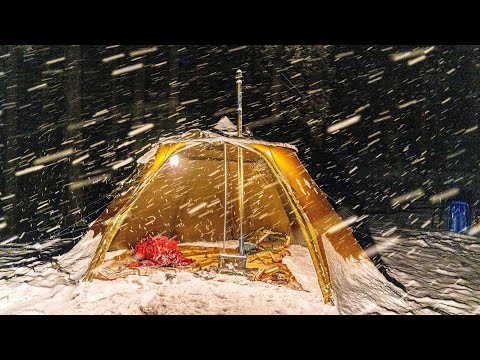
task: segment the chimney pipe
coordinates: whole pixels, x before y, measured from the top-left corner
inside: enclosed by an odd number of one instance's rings
[[[237,102],[238,106],[237,108],[238,122],[237,129],[238,133],[238,137],[243,137],[242,124],[242,83],[243,77],[242,72],[241,70],[237,70],[236,74],[237,92]]]

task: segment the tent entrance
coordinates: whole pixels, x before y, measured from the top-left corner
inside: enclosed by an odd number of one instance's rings
[[[162,235],[176,239],[183,245],[193,243],[197,246],[211,246],[222,248],[225,234],[227,240],[232,240],[238,244],[239,229],[238,218],[238,147],[243,147],[244,175],[244,233],[247,237],[261,229],[288,235],[292,244],[307,246],[317,273],[320,286],[326,302],[331,299],[330,280],[323,245],[317,240],[317,233],[337,218],[327,201],[303,168],[295,155],[285,154],[276,148],[269,148],[261,144],[243,144],[222,138],[215,142],[198,138],[165,145],[159,148],[156,156],[149,163],[136,185],[125,192],[112,202],[112,216],[107,214],[97,226],[104,233],[84,278],[89,280],[96,276],[94,269],[103,263],[107,255],[112,256],[114,251],[132,249],[137,242],[150,235]],[[340,244],[346,244],[353,250],[360,249],[354,238],[345,233]],[[313,187],[314,192],[305,191],[298,180],[298,176]],[[224,166],[228,171],[228,180],[224,181]],[[225,206],[225,184],[227,191],[227,202]],[[224,142],[228,156],[224,156]]]
[[[177,240],[181,243],[202,242],[214,242],[222,246],[226,229],[226,240],[238,240],[240,233],[239,227],[238,166],[237,146],[229,143],[225,144],[200,143],[179,150],[166,159],[128,209],[123,222],[114,236],[108,251],[133,248],[136,242],[149,235],[163,235]],[[277,178],[265,160],[254,151],[243,149],[244,193],[244,211],[243,232],[246,237],[259,229],[263,229],[288,235],[292,239],[292,243],[305,245],[305,239],[295,212]],[[224,166],[226,166],[228,175],[226,184]],[[225,188],[227,192],[227,202],[225,207]]]

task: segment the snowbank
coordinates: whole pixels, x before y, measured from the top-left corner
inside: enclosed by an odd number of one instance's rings
[[[93,237],[93,233],[88,233],[72,250],[50,262],[30,261],[29,267],[12,254],[16,248],[0,249],[12,259],[10,273],[17,275],[0,280],[0,314],[7,314],[480,314],[480,258],[476,255],[480,250],[480,239],[448,233],[435,233],[398,230],[390,232],[383,228],[375,231],[375,251],[380,252],[389,272],[406,287],[406,292],[389,283],[370,262],[340,258],[326,241],[325,246],[333,280],[335,306],[324,304],[313,265],[307,249],[296,244],[288,248],[292,255],[283,259],[306,291],[299,291],[262,282],[252,282],[243,277],[209,272],[191,273],[183,271],[157,272],[149,276],[131,276],[113,281],[95,280],[91,282],[80,281],[100,240],[99,236]]]
[[[480,259],[478,255],[480,251],[480,239],[474,237],[445,232],[425,232],[405,230],[397,230],[392,234],[386,237],[379,231],[375,237],[378,250],[384,254],[383,260],[389,267],[391,274],[406,287],[409,301],[414,309],[420,309],[422,313],[437,314],[480,314]]]
[[[5,314],[338,314],[337,309],[333,306],[323,304],[322,296],[315,275],[315,271],[307,249],[300,246],[291,246],[292,255],[284,260],[307,291],[298,291],[282,286],[250,281],[244,277],[206,272],[202,272],[195,274],[183,271],[169,272],[160,271],[148,276],[131,276],[113,281],[96,280],[82,283],[79,279],[88,265],[89,249],[98,245],[99,238],[88,235],[69,252],[58,259],[58,266],[54,264],[45,264],[35,270],[35,276],[26,277],[22,276],[7,280],[0,280],[0,313]]]

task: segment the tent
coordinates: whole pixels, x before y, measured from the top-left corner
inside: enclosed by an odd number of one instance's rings
[[[192,130],[181,135],[165,138],[139,161],[140,165],[134,174],[120,186],[114,199],[91,227],[95,234],[101,234],[101,239],[84,277],[86,281],[95,277],[95,269],[104,261],[106,252],[132,248],[139,239],[148,234],[156,233],[175,238],[181,243],[198,241],[220,243],[225,239],[238,239],[240,230],[246,235],[262,228],[289,235],[292,244],[307,246],[313,262],[325,302],[330,302],[332,294],[332,277],[325,247],[333,248],[336,253],[344,259],[370,261],[352,234],[352,229],[345,224],[301,163],[296,154],[297,149],[291,145],[230,136],[221,126],[229,123],[223,118],[217,129],[224,132]],[[240,209],[237,187],[239,174],[238,167],[240,149],[242,154],[244,190],[242,202],[245,208]],[[238,214],[241,210],[244,214],[241,225]]]

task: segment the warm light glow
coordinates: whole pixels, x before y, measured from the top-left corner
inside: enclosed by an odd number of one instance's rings
[[[179,162],[179,156],[177,155],[175,155],[170,158],[170,164],[173,168],[174,167],[178,166]]]

